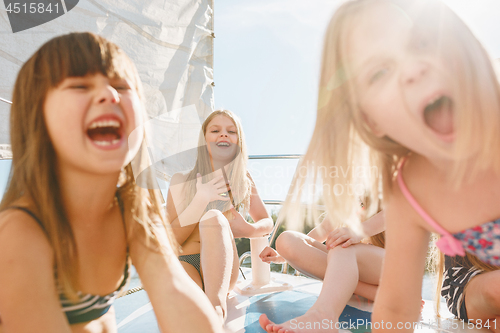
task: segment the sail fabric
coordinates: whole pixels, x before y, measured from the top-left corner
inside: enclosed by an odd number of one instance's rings
[[[12,31],[6,11],[0,11],[0,31],[1,35],[0,54],[0,97],[11,101],[13,86],[18,72],[23,63],[46,41],[59,35],[77,31],[88,31],[101,35],[119,45],[134,62],[137,68],[144,87],[146,109],[150,120],[146,124],[149,161],[142,161],[138,173],[155,163],[169,157],[197,147],[200,125],[214,107],[213,80],[213,31],[214,25],[213,0],[80,0],[77,4],[63,15],[53,20],[33,28],[15,33]],[[0,101],[0,145],[5,148],[9,143],[9,104]],[[167,168],[157,173],[167,181],[171,175],[171,169]],[[187,166],[195,164],[193,160],[186,162]],[[8,148],[2,156],[8,156]]]

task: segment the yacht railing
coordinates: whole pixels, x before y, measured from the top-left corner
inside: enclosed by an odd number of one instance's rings
[[[0,101],[8,104],[12,104],[12,102],[6,99],[0,97]]]

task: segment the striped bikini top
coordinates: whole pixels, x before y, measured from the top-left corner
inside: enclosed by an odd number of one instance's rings
[[[442,236],[436,243],[437,247],[447,256],[465,256],[466,251],[475,256],[485,263],[495,266],[500,266],[500,219],[492,221],[452,234],[441,226],[421,207],[409,191],[403,179],[402,173],[402,169],[408,157],[404,157],[397,171],[397,181],[402,193],[410,204],[423,219]]]
[[[76,293],[79,299],[76,303],[66,298],[62,289],[61,286],[57,286],[61,307],[66,316],[69,323],[72,324],[87,322],[98,318],[107,313],[116,298],[129,282],[130,276],[129,253],[127,247],[127,254],[123,280],[117,289],[111,293],[104,296],[88,294],[84,294],[80,292]],[[32,217],[45,232],[43,225],[36,215],[27,208],[19,206],[10,206],[9,209],[16,209],[24,211]],[[120,200],[119,199],[120,207],[123,217],[123,212]]]

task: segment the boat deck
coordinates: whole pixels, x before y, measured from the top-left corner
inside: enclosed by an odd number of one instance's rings
[[[293,286],[293,290],[249,296],[245,296],[233,291],[229,294],[228,305],[228,317],[226,323],[227,332],[242,333],[260,333],[265,331],[260,328],[258,321],[260,315],[265,312],[271,320],[279,323],[287,321],[303,314],[312,306],[321,290],[322,285],[321,281],[302,276],[289,275],[278,273],[271,273],[271,277],[274,282],[288,283]],[[153,333],[160,332],[145,290],[118,299],[115,303],[119,333]],[[468,329],[466,324],[456,319],[448,312],[445,303],[441,303],[441,319],[435,316],[431,278],[427,275],[424,280],[424,295],[425,305],[419,322],[415,327],[415,332],[455,333],[466,332],[490,332],[486,329]],[[370,332],[370,320],[373,303],[361,297],[353,296],[340,317],[345,332]],[[251,280],[251,268],[241,268],[247,280]],[[132,280],[130,288],[138,287],[140,282],[136,274]],[[243,284],[246,282],[240,272],[239,283]],[[357,328],[355,324],[360,324]]]

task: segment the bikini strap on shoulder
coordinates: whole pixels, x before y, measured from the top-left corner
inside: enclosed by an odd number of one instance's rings
[[[465,252],[462,245],[458,239],[457,239],[450,233],[438,224],[418,203],[412,195],[408,189],[403,179],[402,171],[404,165],[407,160],[408,156],[405,156],[402,160],[398,168],[397,173],[397,182],[400,189],[403,194],[409,203],[422,218],[442,236],[436,243],[436,245],[441,251],[447,255],[452,256],[459,255],[464,256]]]

